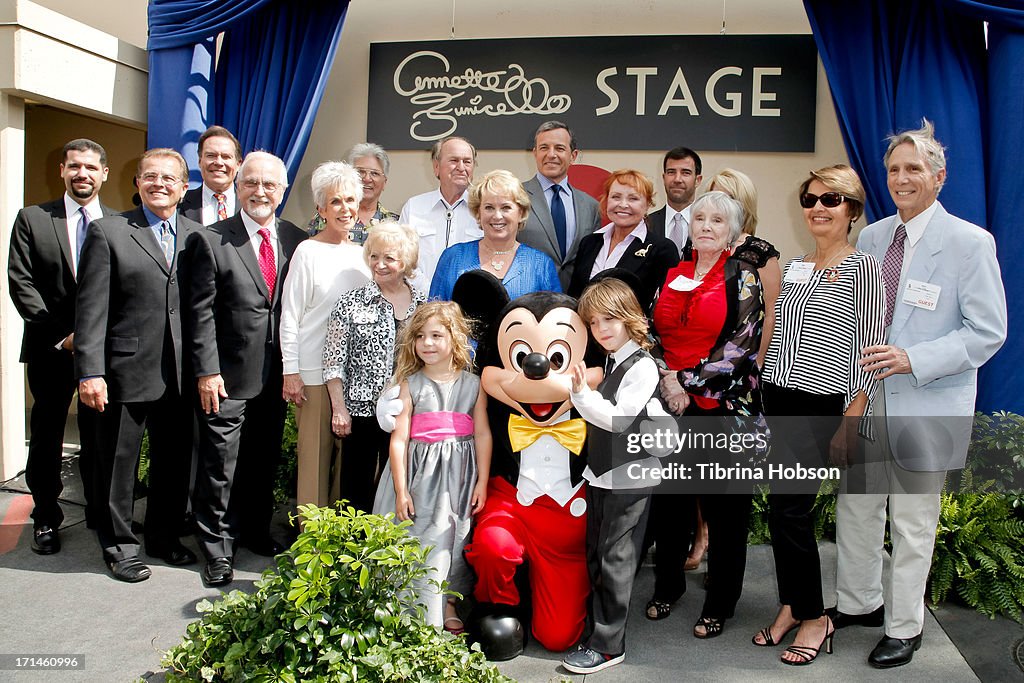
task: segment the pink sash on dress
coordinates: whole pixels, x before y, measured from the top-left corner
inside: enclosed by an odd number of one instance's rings
[[[435,411],[413,414],[411,420],[410,438],[429,443],[439,442],[449,438],[469,436],[474,433],[474,422],[472,416],[461,412],[443,411]]]

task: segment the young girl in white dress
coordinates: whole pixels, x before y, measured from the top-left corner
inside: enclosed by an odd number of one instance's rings
[[[473,363],[468,339],[469,327],[457,303],[432,301],[418,307],[403,329],[397,353],[395,381],[400,387],[401,410],[390,443],[390,469],[381,479],[374,506],[374,513],[394,512],[399,521],[413,520],[408,533],[419,538],[424,546],[433,546],[426,559],[431,571],[427,578],[449,583],[449,589],[466,595],[472,588],[472,576],[462,552],[470,531],[472,518],[484,505],[491,458],[491,437],[486,412],[486,397],[480,387],[479,377],[468,372]],[[425,580],[417,585],[418,601],[426,607],[427,621],[458,635],[465,627],[456,614],[454,598],[447,599]]]

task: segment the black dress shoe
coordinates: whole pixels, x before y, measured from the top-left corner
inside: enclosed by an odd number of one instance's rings
[[[33,529],[33,533],[31,547],[34,552],[41,555],[48,555],[58,553],[61,548],[61,544],[57,530],[49,525],[43,525]]]
[[[891,668],[905,665],[912,660],[914,652],[920,649],[922,641],[921,633],[910,639],[902,639],[885,636],[878,643],[870,654],[868,660],[871,665],[876,668]]]
[[[222,586],[230,583],[233,579],[233,571],[231,559],[226,557],[211,558],[204,568],[202,573],[202,577],[205,584],[210,587]]]
[[[151,570],[136,556],[135,556],[116,561],[109,561],[108,565],[114,577],[119,580],[130,583],[135,583],[143,581],[147,579],[151,576]]]
[[[285,551],[285,547],[280,543],[268,535],[261,538],[242,539],[241,545],[257,555],[268,557],[273,557]]]
[[[835,629],[840,629],[850,626],[879,627],[883,625],[884,619],[884,604],[868,614],[854,615],[839,612],[836,606],[825,611],[830,618]]]
[[[152,548],[147,544],[146,551],[149,556],[161,559],[170,566],[184,566],[193,564],[197,562],[197,557],[193,552],[180,543],[176,543],[165,547],[160,547]]]

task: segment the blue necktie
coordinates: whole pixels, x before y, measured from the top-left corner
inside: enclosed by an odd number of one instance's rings
[[[85,239],[90,221],[90,218],[84,206],[79,209],[80,219],[76,235],[76,259],[80,259],[81,252]]]
[[[164,220],[161,224],[160,244],[166,260],[169,269],[172,266],[175,254],[175,238],[168,222]]]
[[[567,252],[567,248],[566,244],[567,236],[566,217],[564,204],[560,196],[562,188],[556,184],[552,186],[551,213],[552,217],[561,257],[564,259]]]

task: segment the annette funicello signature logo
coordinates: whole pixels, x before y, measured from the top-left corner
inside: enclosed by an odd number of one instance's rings
[[[460,74],[449,74],[450,64],[445,56],[437,52],[424,50],[410,54],[395,69],[393,81],[395,92],[409,98],[410,104],[422,108],[414,112],[409,136],[420,141],[434,141],[452,134],[456,131],[460,117],[484,115],[489,116],[506,116],[518,114],[537,114],[546,115],[563,113],[571,107],[571,97],[566,94],[551,94],[549,85],[541,78],[527,78],[521,65],[509,64],[507,69],[487,72],[469,68]],[[437,66],[436,61],[444,68],[438,75],[422,75]],[[495,93],[485,101],[485,94]],[[405,74],[406,69],[418,75]]]

